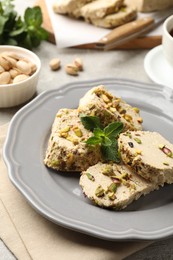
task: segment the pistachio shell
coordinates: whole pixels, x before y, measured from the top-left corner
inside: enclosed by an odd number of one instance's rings
[[[31,69],[30,65],[26,62],[22,60],[20,60],[16,63],[16,67],[21,71],[21,73],[28,75],[31,73]]]
[[[19,74],[21,75],[17,75],[13,80],[13,83],[17,83],[23,81],[29,77],[30,76],[23,74]]]
[[[9,83],[11,79],[11,76],[9,72],[5,71],[6,72],[2,72],[0,75],[0,85],[6,84],[10,84]]]
[[[54,71],[59,69],[60,67],[60,63],[61,65],[60,59],[56,58],[55,58],[51,60],[49,64],[49,65],[52,71],[53,69]]]
[[[66,73],[70,75],[77,76],[78,74],[78,68],[73,64],[67,64],[65,67],[65,69]]]
[[[1,54],[0,59],[0,65],[7,71],[11,69],[12,68],[12,64],[7,60],[3,57],[2,56]]]

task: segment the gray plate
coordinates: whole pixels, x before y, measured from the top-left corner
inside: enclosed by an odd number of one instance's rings
[[[44,166],[43,161],[44,155],[51,126],[53,122],[56,112],[61,108],[76,108],[80,99],[88,89],[103,83],[112,93],[122,97],[133,106],[138,106],[141,110],[141,114],[144,120],[144,129],[161,133],[166,138],[173,143],[173,94],[172,90],[166,87],[159,86],[132,81],[116,79],[101,79],[99,80],[73,83],[64,86],[59,89],[50,90],[41,94],[17,113],[12,120],[9,129],[3,153],[8,169],[10,180],[19,190],[37,211],[50,220],[58,224],[71,229],[107,240],[150,240],[164,238],[173,235],[173,185],[167,185],[158,191],[155,191],[133,203],[125,210],[118,212],[104,209],[94,206],[83,195],[79,183],[79,175],[74,173],[70,174],[64,174],[55,172]]]

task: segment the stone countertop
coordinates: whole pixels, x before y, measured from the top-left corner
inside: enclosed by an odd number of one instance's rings
[[[151,82],[145,72],[143,63],[147,50],[133,50],[113,51],[105,52],[96,50],[82,49],[71,48],[69,49],[59,49],[54,45],[45,41],[40,47],[35,50],[35,53],[40,57],[42,65],[41,73],[37,89],[37,94],[49,89],[57,88],[65,84],[70,82],[103,78],[108,77],[123,78],[146,82],[146,83]],[[168,240],[159,241],[125,259],[128,260],[140,260],[144,259],[171,260],[173,259],[173,239],[166,239]],[[67,63],[71,63],[76,57],[80,57],[83,61],[84,65],[84,70],[79,76],[75,77],[66,74],[64,67]],[[0,109],[0,125],[9,122],[13,116],[21,107],[14,108]],[[3,243],[4,242],[0,241],[0,260],[11,260],[15,259],[14,257]],[[61,60],[61,69],[54,72],[50,70],[49,65],[50,59],[57,57]],[[21,11],[28,5],[32,6],[34,2],[33,0],[26,1],[16,0],[15,3]]]

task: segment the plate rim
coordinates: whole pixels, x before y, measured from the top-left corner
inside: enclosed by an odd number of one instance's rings
[[[55,223],[67,228],[83,233],[96,237],[108,240],[118,241],[123,240],[147,240],[160,239],[164,237],[172,236],[173,232],[173,227],[155,231],[156,232],[143,232],[132,228],[126,231],[114,233],[109,232],[103,234],[98,230],[88,230],[88,227],[84,226],[81,228],[78,223],[68,223],[64,222],[64,219],[60,220],[55,219],[51,215],[47,213],[36,203],[31,198],[24,189],[20,185],[14,177],[16,177],[13,174],[15,162],[11,157],[10,151],[8,151],[9,144],[10,140],[14,138],[11,134],[11,131],[15,129],[16,123],[21,117],[24,114],[31,109],[31,110],[38,106],[39,106],[39,102],[43,102],[44,98],[48,98],[55,93],[60,95],[73,88],[77,86],[81,88],[81,84],[85,85],[87,82],[87,89],[89,84],[102,84],[106,85],[107,82],[111,83],[129,84],[136,85],[147,88],[148,91],[154,91],[158,92],[165,93],[167,98],[173,98],[173,91],[171,88],[151,83],[145,83],[138,81],[126,79],[106,78],[100,78],[102,79],[89,80],[74,82],[62,85],[60,88],[48,90],[44,91],[29,103],[22,108],[15,114],[10,123],[8,130],[7,135],[3,149],[3,157],[8,170],[8,174],[11,181],[27,200],[33,208],[42,215],[50,220]],[[12,166],[11,161],[14,165]],[[9,157],[11,160],[10,162]]]

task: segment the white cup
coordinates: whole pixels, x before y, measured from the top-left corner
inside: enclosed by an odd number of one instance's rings
[[[169,17],[165,20],[165,21],[163,25],[163,34],[162,41],[163,49],[163,53],[165,58],[171,66],[173,69],[173,35],[172,37],[170,33],[173,29],[173,15]]]

